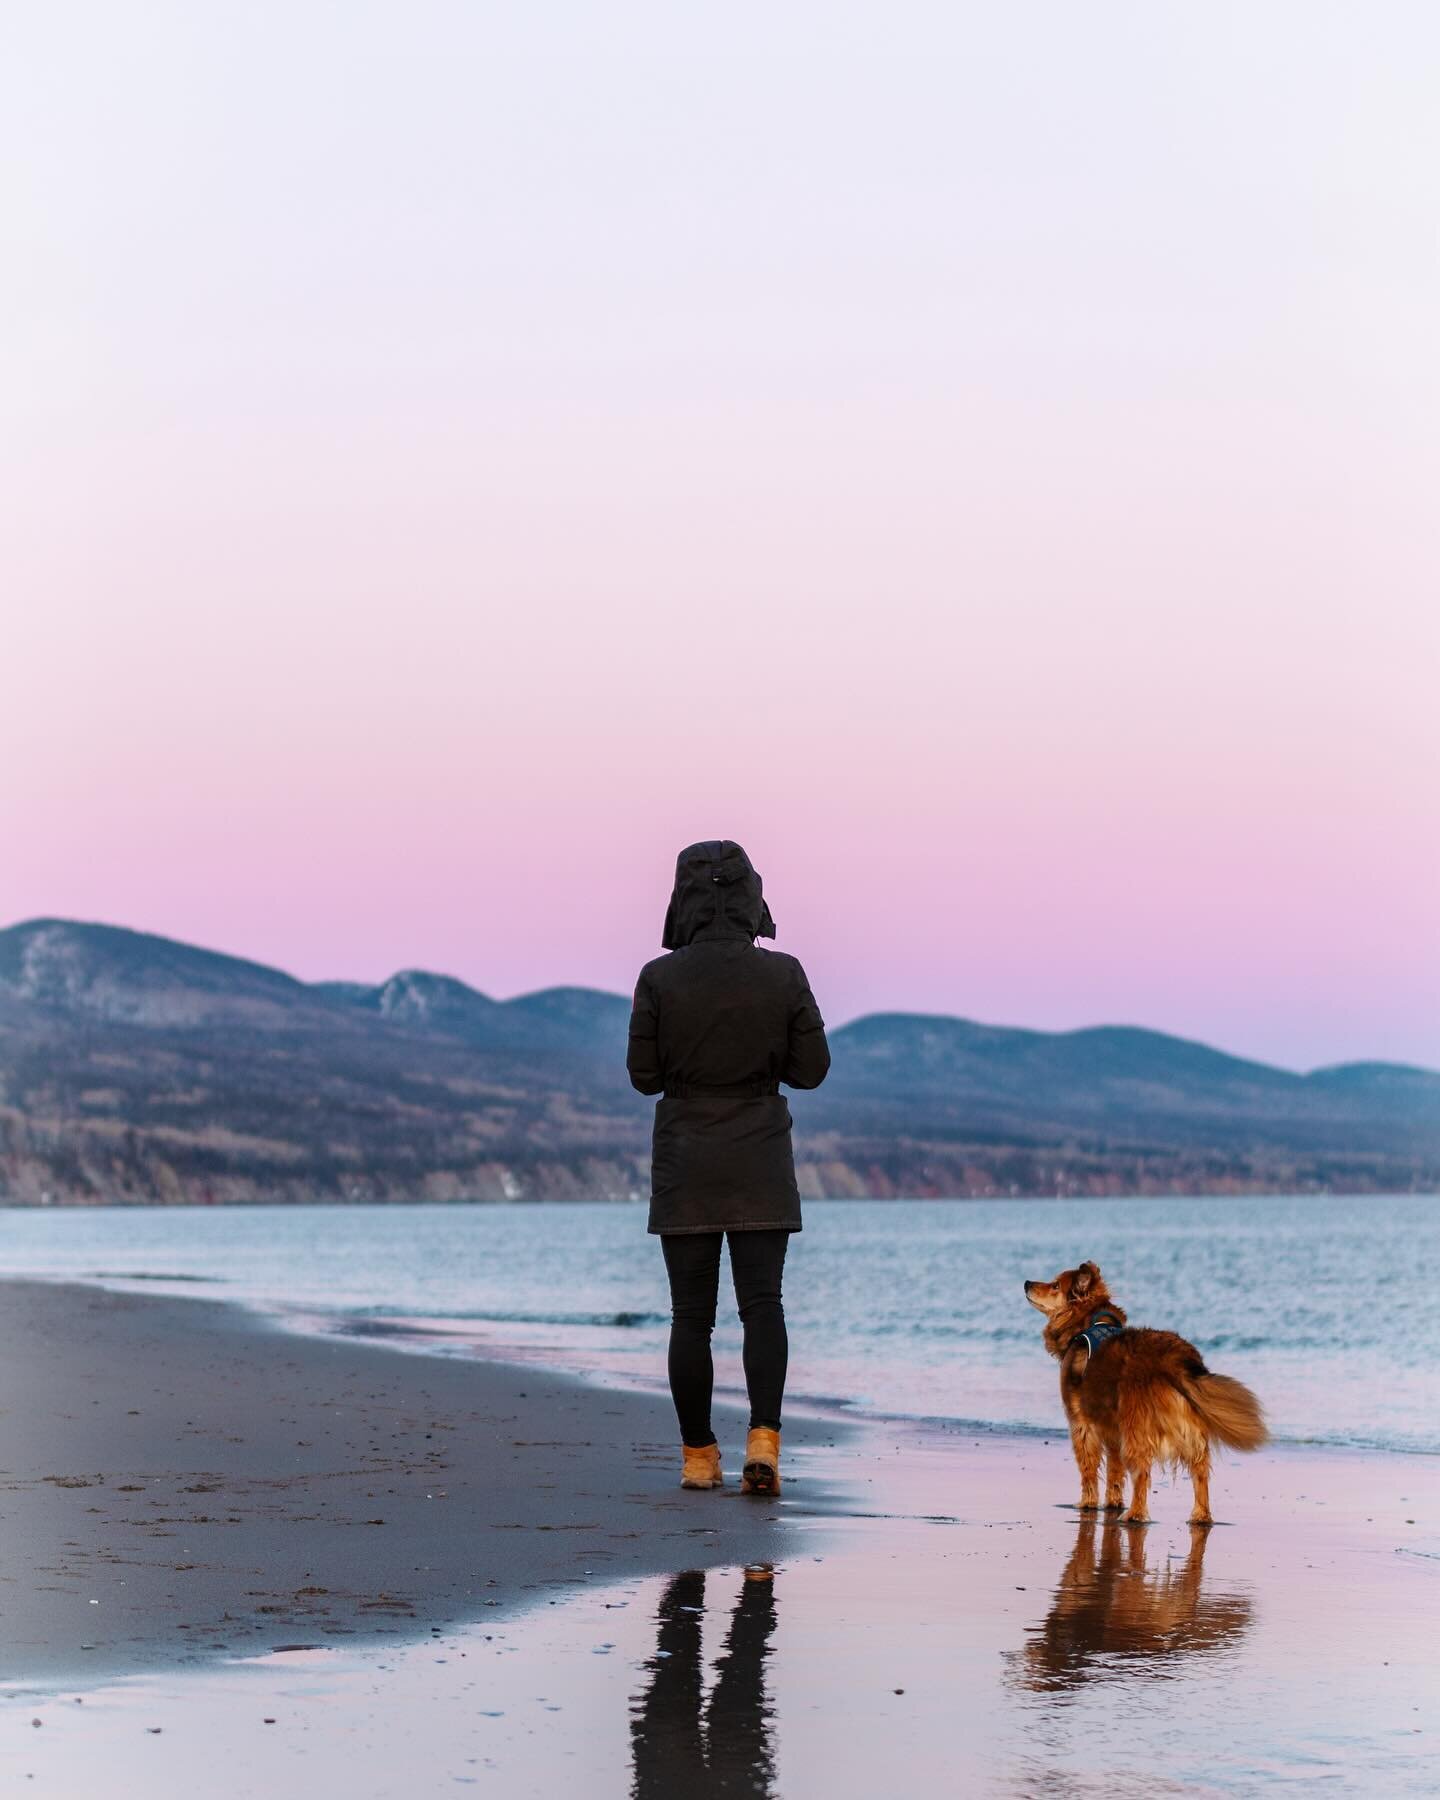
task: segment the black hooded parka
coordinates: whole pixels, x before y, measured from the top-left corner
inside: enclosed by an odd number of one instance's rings
[[[662,940],[668,954],[648,963],[639,974],[630,1024],[627,1064],[632,1085],[643,1094],[663,1094],[655,1114],[649,1231],[660,1234],[802,1228],[792,1150],[790,1111],[778,1085],[813,1089],[823,1081],[831,1063],[823,1023],[800,961],[783,953],[758,950],[753,940],[776,934],[759,877],[738,843],[708,840],[681,851]]]

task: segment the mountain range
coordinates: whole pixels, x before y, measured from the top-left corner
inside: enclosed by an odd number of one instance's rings
[[[636,1198],[647,1192],[650,1102],[630,1090],[623,1067],[629,1000],[591,989],[563,986],[500,1002],[452,977],[409,969],[380,984],[300,981],[271,967],[120,927],[41,918],[0,931],[0,1204]],[[1057,1033],[991,1026],[951,1017],[896,1013],[867,1015],[832,1032],[833,1074],[818,1092],[793,1095],[801,1189],[812,1197],[1440,1190],[1440,1073],[1404,1065],[1358,1061],[1301,1075],[1154,1031],[1111,1026]]]

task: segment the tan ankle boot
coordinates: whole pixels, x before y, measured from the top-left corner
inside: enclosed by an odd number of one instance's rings
[[[762,1427],[752,1427],[748,1433],[741,1487],[742,1494],[773,1495],[780,1493],[781,1485],[779,1470],[780,1432]]]
[[[682,1445],[682,1468],[681,1487],[687,1489],[714,1489],[723,1486],[720,1449],[717,1443],[700,1449]]]

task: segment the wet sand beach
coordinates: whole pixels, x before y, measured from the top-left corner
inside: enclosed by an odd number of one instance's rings
[[[360,1341],[292,1335],[226,1303],[117,1293],[83,1285],[0,1282],[0,1484],[7,1552],[0,1578],[0,1681],[88,1678],[295,1643],[412,1636],[546,1596],[579,1582],[780,1553],[783,1517],[773,1506],[742,1505],[733,1491],[701,1514],[674,1485],[679,1453],[668,1399],[604,1390],[538,1367],[408,1355]],[[836,1427],[797,1421],[795,1449],[835,1439]],[[744,1432],[731,1415],[731,1467],[736,1467]]]
[[[1289,1784],[1357,1794],[1430,1793],[1440,1777],[1433,1643],[1440,1602],[1440,1468],[1432,1457],[1279,1447],[1219,1468],[1213,1531],[1187,1527],[1188,1490],[1160,1482],[1148,1530],[1077,1516],[1066,1443],[888,1422],[792,1421],[794,1479],[779,1505],[676,1491],[668,1407],[659,1399],[592,1388],[532,1366],[429,1358],[342,1340],[299,1339],[219,1304],[6,1283],[3,1488],[7,1550],[0,1601],[6,1684],[0,1776],[35,1794],[403,1795],[469,1785],[510,1794],[830,1796],[869,1793],[1250,1794]]]

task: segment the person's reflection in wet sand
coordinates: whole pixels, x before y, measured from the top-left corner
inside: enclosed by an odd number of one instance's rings
[[[1105,1678],[1161,1677],[1177,1673],[1176,1662],[1220,1650],[1244,1633],[1252,1619],[1252,1601],[1244,1593],[1202,1591],[1203,1562],[1210,1531],[1204,1527],[1191,1527],[1189,1552],[1179,1564],[1146,1565],[1146,1533],[1109,1520],[1101,1526],[1097,1556],[1095,1519],[1081,1521],[1076,1543],[1059,1580],[1049,1612],[1011,1664],[1011,1679],[1029,1691],[1057,1693]]]
[[[706,1579],[704,1572],[689,1572],[671,1579],[659,1603],[656,1654],[648,1663],[650,1683],[632,1709],[633,1800],[705,1800],[706,1795],[773,1795],[774,1769],[770,1705],[765,1686],[765,1660],[776,1617],[772,1568],[765,1564],[745,1569],[708,1705],[704,1703],[701,1635]]]

